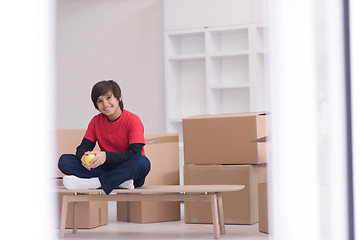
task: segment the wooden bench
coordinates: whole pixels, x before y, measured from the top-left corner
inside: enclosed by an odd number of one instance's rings
[[[163,185],[161,186],[148,186],[132,190],[124,189],[114,189],[110,195],[105,194],[102,189],[92,190],[69,190],[62,187],[57,188],[59,193],[70,193],[73,195],[64,195],[63,197],[60,221],[60,238],[64,238],[68,204],[73,201],[74,204],[74,209],[73,234],[77,233],[77,202],[100,201],[210,201],[211,205],[212,217],[215,237],[217,240],[220,236],[220,233],[225,235],[225,231],[222,196],[221,192],[239,191],[243,189],[245,185]]]

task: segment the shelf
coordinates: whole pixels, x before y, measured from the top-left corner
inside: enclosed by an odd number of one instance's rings
[[[167,47],[168,53],[169,56],[176,55],[185,55],[199,53],[204,53],[205,51],[205,36],[204,32],[192,32],[188,33],[184,33],[182,34],[178,33],[174,34],[169,34],[167,35],[168,43]]]
[[[209,57],[214,58],[229,58],[233,57],[246,56],[250,54],[250,51],[248,50],[243,50],[241,51],[235,51],[221,52],[213,53],[209,54]]]
[[[199,60],[203,59],[204,61],[205,57],[205,54],[203,53],[199,53],[197,54],[190,54],[176,55],[170,56],[169,55],[168,60],[173,61],[181,61],[194,60],[198,60],[199,58]]]
[[[244,83],[232,84],[214,84],[210,85],[210,89],[215,89],[213,90],[222,89],[235,89],[244,88],[248,88],[250,87],[250,83],[246,82],[242,82]]]
[[[249,83],[249,70],[250,72],[249,63],[249,55],[233,55],[232,57],[210,58],[210,61],[208,63],[208,72],[209,74],[208,79],[210,86],[216,85],[217,86],[243,86],[243,84]]]
[[[250,96],[250,88],[225,88],[221,89],[217,89],[209,92],[212,107],[209,113],[212,114],[225,114],[236,113],[247,112],[251,111],[250,102],[249,100]]]
[[[218,28],[218,29],[213,30],[209,29],[209,36],[208,47],[210,51],[220,52],[225,51],[237,51],[248,50],[249,48],[249,42],[248,37],[249,35],[248,28],[243,28],[235,29],[237,28],[227,29],[222,29],[222,30]]]
[[[256,53],[259,54],[268,54],[268,50],[267,49],[263,49],[261,50],[257,50]]]

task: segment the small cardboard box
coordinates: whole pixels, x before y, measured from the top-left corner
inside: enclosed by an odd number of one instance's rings
[[[266,136],[266,117],[264,112],[248,113],[230,114],[210,115],[196,116],[183,119],[184,156],[184,160],[185,164],[257,164],[266,163],[266,143],[258,144],[250,141]]]
[[[89,229],[108,224],[108,201],[91,201],[89,202],[84,202],[78,203],[78,228],[82,228]],[[56,159],[55,166],[57,170],[56,176],[57,180],[56,181],[58,186],[62,186],[62,177],[64,176],[58,168],[57,163],[60,156],[65,153],[75,154],[76,148],[80,143],[85,134],[86,129],[57,129],[57,152],[58,158]],[[70,203],[68,207],[67,217],[66,222],[66,228],[72,228],[73,224],[73,203]],[[63,194],[58,194],[58,204],[59,218],[60,214]],[[59,225],[60,223],[60,217],[59,219]]]
[[[228,184],[233,185],[245,185],[244,189],[240,191],[227,193],[223,193],[224,218],[226,224],[252,224],[258,222],[258,184],[261,182],[266,182],[266,164],[261,164],[257,165],[184,165],[184,181],[185,185],[205,185],[209,184],[220,185],[224,185]],[[202,202],[185,202],[185,223],[212,223],[211,208],[209,202]]]
[[[151,163],[151,170],[146,178],[144,186],[155,185],[179,185],[179,150],[178,133],[158,133],[156,134],[145,134],[145,139],[146,143],[145,148],[145,153]],[[122,221],[138,223],[146,223],[170,221],[175,221],[180,220],[180,202],[147,201],[140,202],[117,202],[117,217],[118,221]]]
[[[261,232],[268,233],[268,203],[267,184],[265,183],[259,183],[258,189],[259,201],[259,231]]]
[[[108,201],[91,201],[89,202],[82,202],[78,203],[78,228],[90,229],[108,224]],[[66,228],[73,228],[73,203],[69,203],[67,213]],[[59,206],[58,211],[58,226],[60,226],[60,218],[61,210],[60,206],[62,206],[62,199],[65,194],[59,193],[58,196],[58,202]],[[56,186],[63,186],[62,179],[56,179]],[[72,194],[67,194],[70,195]]]

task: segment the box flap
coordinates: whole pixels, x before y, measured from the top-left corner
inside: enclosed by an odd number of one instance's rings
[[[148,144],[169,143],[167,142],[178,142],[178,134],[176,133],[159,133],[157,134],[145,134],[145,143]]]
[[[209,118],[223,118],[240,117],[256,116],[260,116],[267,115],[267,113],[265,112],[248,112],[246,113],[242,113],[224,114],[219,114],[201,115],[197,115],[184,118],[183,119],[183,120],[190,119],[195,119],[202,118],[200,119]]]
[[[255,140],[250,141],[252,142],[266,142],[270,139],[269,138],[268,136],[264,136],[264,137],[259,138]]]

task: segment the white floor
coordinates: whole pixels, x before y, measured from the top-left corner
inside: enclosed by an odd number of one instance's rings
[[[182,221],[178,221],[158,223],[151,223],[143,224],[120,222],[116,220],[116,202],[109,202],[109,221],[107,225],[93,229],[79,229],[77,234],[73,234],[71,229],[66,229],[65,234],[65,239],[90,239],[97,240],[110,239],[108,240],[117,239],[148,239],[146,240],[155,239],[207,239],[212,240],[214,239],[213,226],[210,224],[186,224]],[[258,231],[258,224],[254,224],[252,225],[225,225],[226,234],[220,236],[220,239],[230,239],[253,240],[268,240],[268,235]]]

